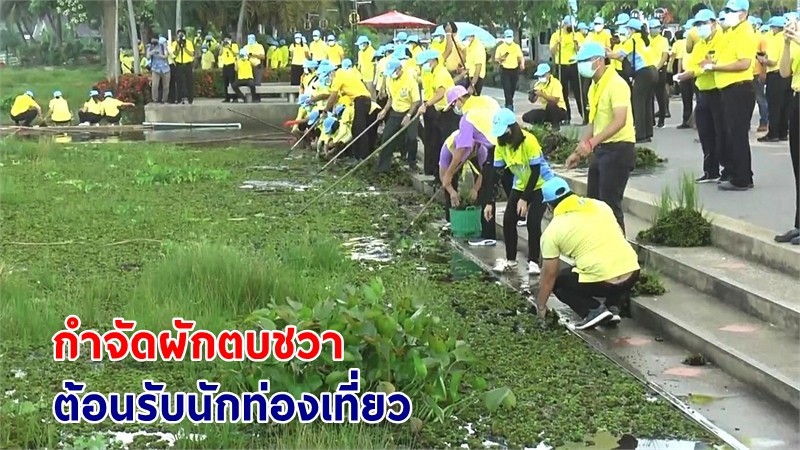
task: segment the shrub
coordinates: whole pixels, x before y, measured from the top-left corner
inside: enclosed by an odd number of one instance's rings
[[[711,244],[711,224],[706,218],[699,204],[696,185],[691,174],[684,174],[681,180],[677,200],[674,199],[668,187],[663,190],[659,204],[659,208],[653,220],[654,225],[649,229],[641,231],[636,238],[642,242],[673,247],[689,247],[706,246]]]
[[[662,281],[656,273],[646,270],[642,270],[639,277],[632,290],[631,295],[632,297],[645,296],[655,296],[664,294],[666,291]]]

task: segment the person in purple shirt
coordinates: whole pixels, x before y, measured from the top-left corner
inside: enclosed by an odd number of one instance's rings
[[[468,147],[460,147],[456,145],[460,133],[457,129],[445,141],[441,148],[439,156],[439,176],[443,183],[442,187],[445,191],[445,216],[449,227],[450,215],[450,209],[458,207],[461,202],[458,192],[459,181],[462,170],[471,169],[477,178],[470,192],[472,200],[477,202],[482,180],[482,167],[487,163],[489,152],[487,147],[478,143],[473,144]]]

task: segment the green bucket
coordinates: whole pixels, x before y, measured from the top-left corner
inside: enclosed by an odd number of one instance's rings
[[[451,228],[453,237],[460,238],[466,238],[479,237],[481,233],[481,210],[474,206],[470,206],[462,210],[450,209],[450,216]]]

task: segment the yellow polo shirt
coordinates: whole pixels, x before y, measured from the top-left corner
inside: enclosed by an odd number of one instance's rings
[[[485,78],[486,74],[486,50],[483,44],[475,37],[472,42],[466,47],[465,67],[467,70],[468,76],[473,77],[475,74],[475,68],[479,63],[481,66],[478,76],[481,78]]]
[[[751,66],[744,70],[737,72],[714,72],[715,82],[718,88],[722,89],[736,83],[752,80],[752,64],[755,59],[758,44],[755,32],[750,24],[745,21],[732,28],[729,28],[724,37],[724,43],[716,49],[717,65],[727,65],[741,59],[750,59]]]
[[[782,31],[776,34],[770,33],[766,38],[766,47],[767,59],[779,63],[785,45],[785,33]],[[766,67],[766,73],[779,71],[779,64],[771,67]]]
[[[507,54],[506,58],[500,65],[505,69],[517,69],[520,67],[519,60],[523,58],[523,53],[521,47],[515,42],[508,44],[504,42],[497,46],[495,53],[495,60]]]
[[[605,48],[611,48],[611,34],[608,29],[604,29],[598,33],[594,31],[590,31],[585,37],[584,42],[595,42],[600,44]]]
[[[342,47],[338,43],[331,46],[327,46],[327,58],[333,65],[337,66],[341,65],[342,61],[344,58],[344,51]]]
[[[391,109],[396,112],[405,113],[410,111],[413,105],[420,101],[420,93],[417,81],[412,74],[404,70],[398,79],[387,78],[387,89],[390,97],[391,105]]]
[[[375,49],[369,44],[366,49],[358,51],[358,69],[363,80],[367,82],[373,82],[375,73],[375,62],[373,61],[375,53]]]
[[[247,54],[253,55],[249,59],[250,63],[255,67],[259,66],[261,64],[261,60],[258,56],[266,57],[266,52],[262,44],[256,42],[255,44],[249,44],[244,46],[244,49],[249,53]]]
[[[185,45],[179,53],[178,41],[173,41],[171,47],[171,52],[174,56],[174,60],[176,64],[190,63],[194,63],[194,57],[195,49],[194,45],[192,41],[187,39],[185,42]]]
[[[120,112],[120,108],[124,102],[112,97],[107,97],[102,100],[101,104],[103,111],[104,115],[109,117],[113,117],[117,116]]]
[[[800,92],[800,46],[792,45],[791,52],[791,67],[792,71],[791,86],[792,90],[796,92]]]
[[[369,91],[360,77],[360,75],[357,71],[345,70],[337,70],[335,74],[330,87],[330,91],[338,93],[345,103],[352,103],[356,97],[370,97]]]
[[[302,66],[307,59],[307,55],[309,52],[309,47],[303,44],[298,44],[294,43],[296,44],[292,44],[291,51],[291,65],[298,65]]]
[[[683,69],[686,70],[687,62],[687,56],[689,55],[686,51],[686,39],[680,39],[675,41],[673,45],[672,44],[673,58],[676,60],[680,60]]]
[[[613,119],[613,109],[626,106],[627,110],[625,125],[615,134],[603,143],[626,142],[635,142],[635,131],[632,114],[631,95],[630,88],[623,78],[615,71],[607,69],[599,81],[593,81],[588,91],[589,111],[589,119],[593,125],[595,135],[610,125]]]
[[[54,98],[50,100],[48,108],[50,112],[50,118],[55,122],[68,122],[72,119],[72,115],[67,101],[63,98]]]
[[[236,76],[237,80],[250,80],[254,79],[254,73],[252,63],[247,59],[241,59],[241,58],[236,61]]]
[[[239,49],[237,43],[232,43],[228,46],[223,46],[220,51],[219,62],[220,67],[234,64],[236,60]]]
[[[575,264],[573,271],[578,274],[579,283],[592,283],[610,280],[640,269],[636,252],[626,239],[610,207],[603,201],[573,195],[560,202],[553,212],[553,218],[540,237],[542,259],[554,259],[563,255],[573,260]]]
[[[445,37],[446,40],[449,39],[452,41],[453,48],[451,52],[448,56],[446,60],[446,67],[448,71],[453,72],[457,70],[459,66],[464,64],[465,59],[463,62],[461,56],[459,56],[458,49],[464,50],[464,46],[454,38],[452,34]],[[442,54],[443,56],[446,49],[446,42],[443,42],[444,46],[442,48]]]
[[[290,50],[288,46],[285,45],[278,48],[279,54],[280,54],[279,67],[285,67],[289,65]],[[300,64],[301,66],[302,62],[301,60]],[[304,46],[306,49],[308,48]]]
[[[610,64],[613,69],[617,71],[621,71],[622,69],[622,60],[610,59],[611,64]],[[611,51],[615,53],[623,50],[623,45],[621,44],[616,44],[611,47]]]
[[[38,105],[34,99],[27,95],[23,94],[16,97],[13,103],[10,111],[10,115],[17,116],[31,109],[38,109]]]
[[[201,66],[202,70],[211,70],[214,68],[216,61],[214,54],[210,51],[206,51],[206,52],[202,54],[201,61]]]
[[[438,51],[440,55],[437,61],[441,64],[445,63],[444,62],[444,54],[446,47],[446,43],[444,39],[440,41],[434,39],[429,43],[429,48]]]
[[[442,88],[446,91],[455,85],[452,77],[445,67],[441,64],[437,64],[431,73],[424,73],[422,77],[424,99],[428,101],[435,95],[436,91]],[[447,106],[446,96],[441,97],[443,98],[433,105],[437,111],[443,111]]]
[[[89,99],[84,103],[83,108],[85,112],[92,113],[98,115],[103,115],[103,108],[101,102],[97,102],[92,99]],[[186,41],[189,42],[191,41]]]
[[[701,62],[707,59],[715,61],[718,56],[719,49],[724,43],[724,37],[718,28],[708,41],[700,39],[695,42],[693,50],[688,59],[686,70],[693,72],[695,75],[695,84],[700,91],[707,91],[717,88],[714,72],[702,72]]]
[[[654,61],[654,65],[658,68],[657,64],[661,61],[662,53],[669,53],[670,47],[669,41],[662,35],[658,35],[654,37],[650,37],[650,49],[652,49]],[[665,60],[665,66],[669,60],[668,56]]]
[[[559,80],[555,77],[551,75],[546,83],[542,86],[538,87],[543,93],[551,97],[554,97],[558,99],[557,104],[558,107],[566,111],[566,105],[565,100],[563,96],[562,85]],[[542,105],[546,106],[548,102],[544,98],[540,97],[539,100]]]
[[[524,139],[521,145],[517,149],[513,149],[510,145],[499,145],[495,146],[494,161],[494,167],[506,167],[514,176],[514,180],[513,189],[523,193],[527,185],[532,174],[530,166],[542,163],[542,148],[535,136],[529,132],[522,130]],[[539,176],[534,189],[541,189],[544,180]]]
[[[767,54],[768,44],[768,35],[761,33],[756,33],[756,39],[758,40],[757,51],[763,54]],[[753,73],[754,77],[760,75],[765,68],[756,58],[753,65]]]
[[[578,48],[583,39],[583,36],[576,32],[568,33],[562,30],[557,30],[551,35],[550,42],[550,48],[555,50],[553,53],[553,57],[556,64],[563,65],[574,64],[573,60],[577,53]],[[558,43],[560,38],[561,39],[560,50]]]
[[[320,39],[316,41],[312,41],[309,47],[312,59],[318,61],[322,60],[327,58],[327,45],[324,40]]]

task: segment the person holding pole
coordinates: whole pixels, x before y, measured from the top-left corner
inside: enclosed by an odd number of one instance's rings
[[[441,149],[446,136],[450,136],[457,127],[457,120],[455,114],[449,109],[445,95],[447,90],[454,86],[454,81],[441,60],[441,54],[436,50],[425,50],[416,56],[416,63],[422,66],[423,102],[416,114],[424,117],[424,130],[423,141],[425,150],[423,167],[425,175],[434,175],[436,183],[440,182],[439,172],[436,168],[437,150]]]
[[[417,171],[416,152],[417,122],[416,114],[421,102],[419,86],[413,74],[405,70],[400,60],[393,59],[388,62],[385,74],[389,99],[384,108],[378,115],[378,121],[386,119],[383,134],[384,143],[405,127],[405,136],[401,136],[399,144],[401,153],[406,156],[409,169],[413,171]],[[396,145],[386,145],[381,149],[376,169],[378,174],[388,172],[391,168],[391,158]]]
[[[574,20],[572,16],[566,16],[563,20],[560,29],[552,34],[550,41],[550,51],[553,56],[553,60],[557,67],[556,73],[562,85],[563,92],[563,97],[566,102],[567,118],[567,124],[571,117],[571,109],[569,101],[569,95],[571,90],[574,97],[579,111],[583,112],[583,100],[580,94],[580,83],[576,65],[573,60],[578,50],[582,36],[574,31]]]

